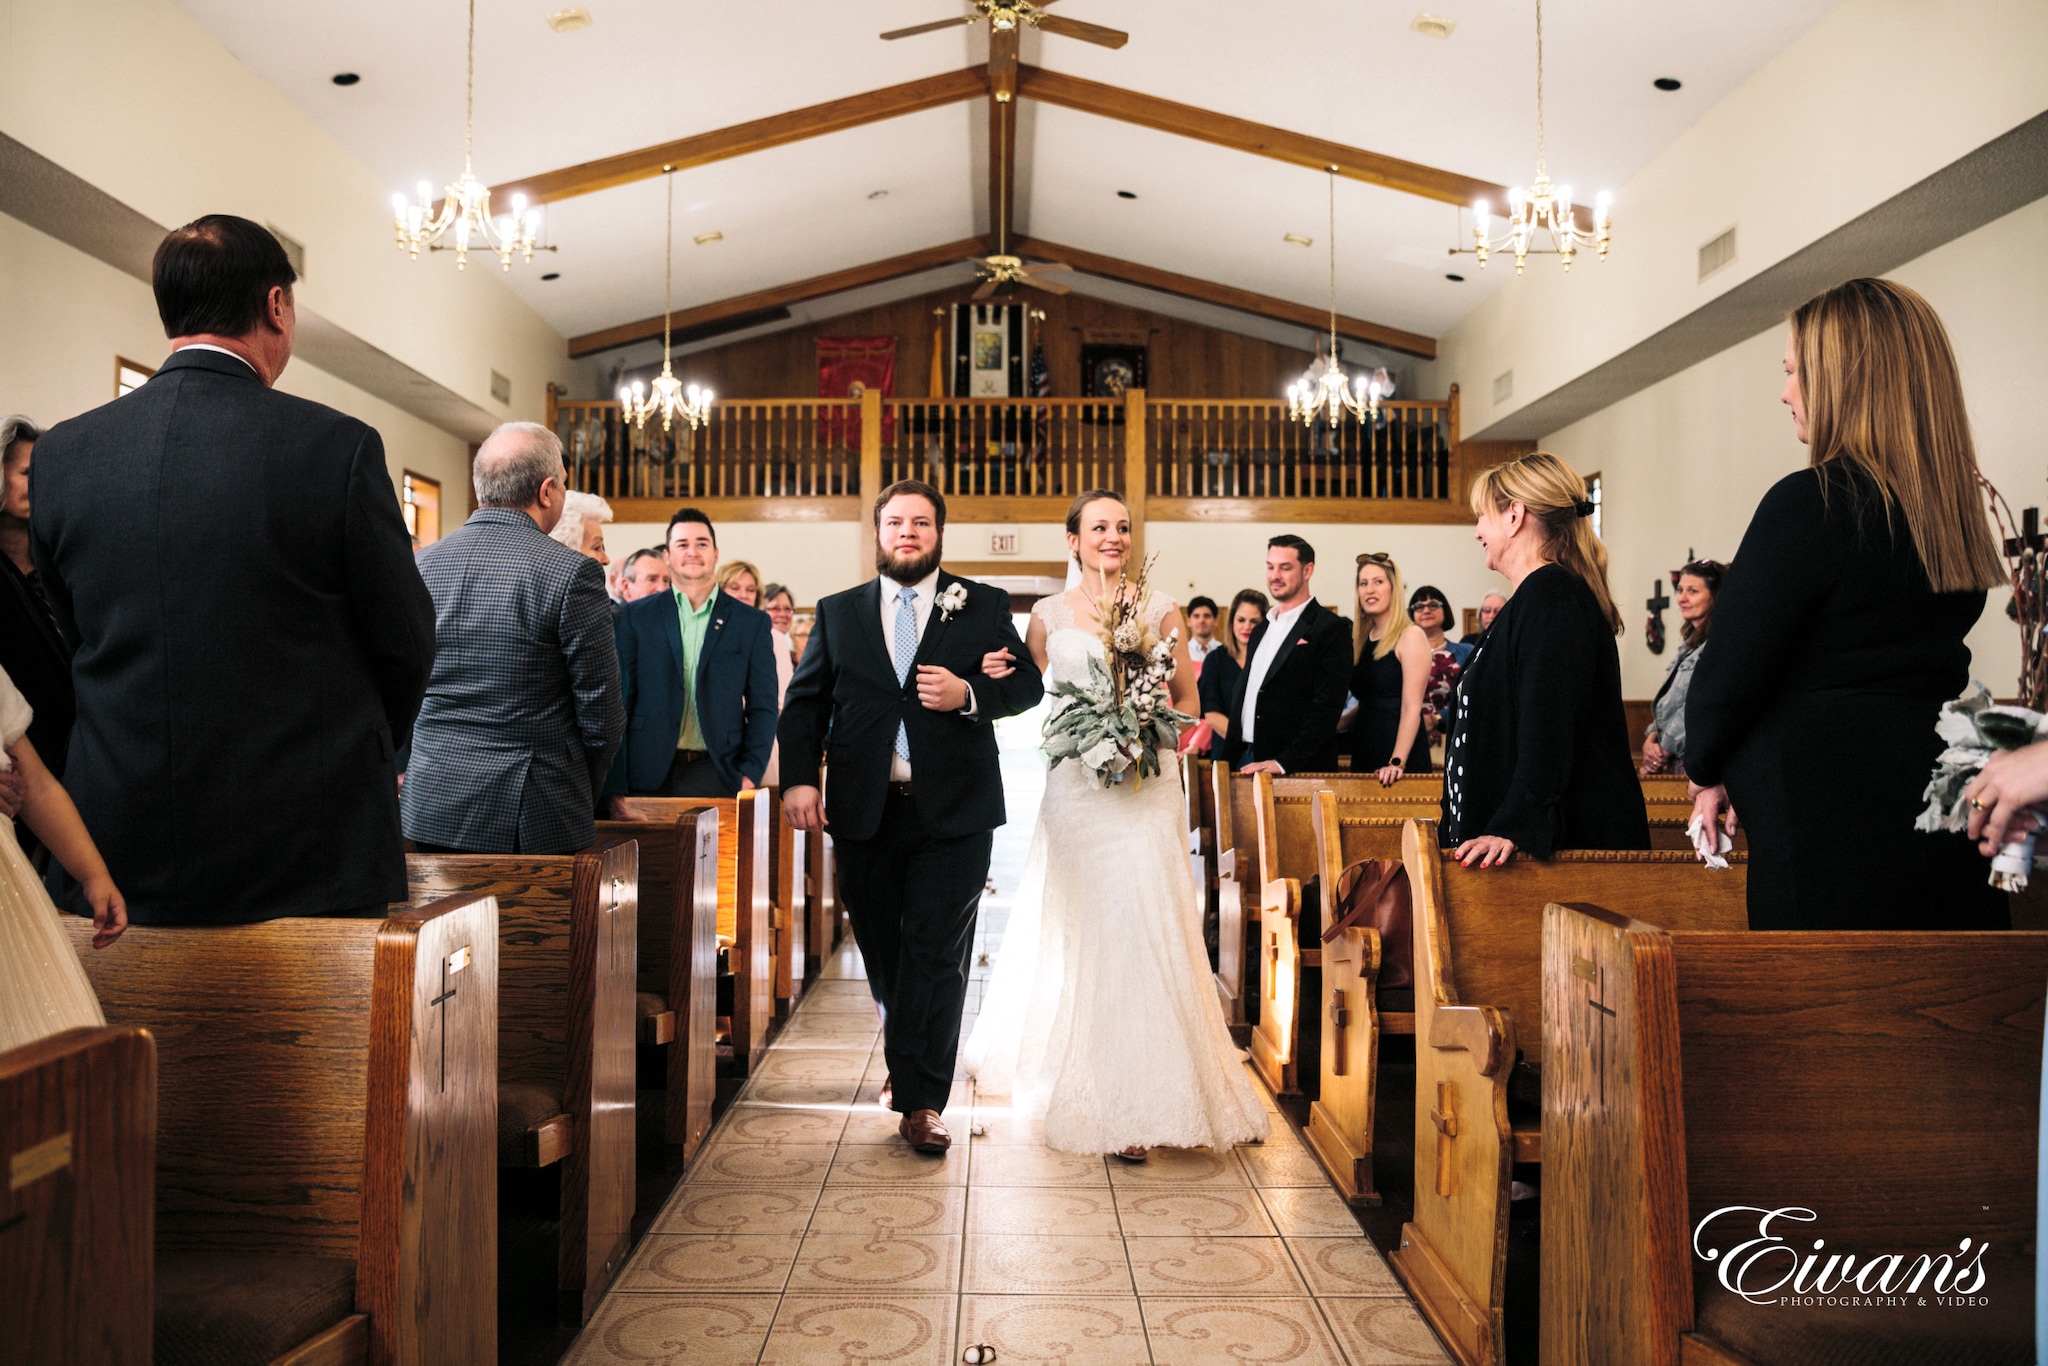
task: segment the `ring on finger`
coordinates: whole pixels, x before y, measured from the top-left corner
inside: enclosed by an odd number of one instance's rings
[[[1991,809],[1994,803],[1985,801],[1984,794],[1980,793],[1972,797],[1970,803],[1973,808],[1982,811]]]

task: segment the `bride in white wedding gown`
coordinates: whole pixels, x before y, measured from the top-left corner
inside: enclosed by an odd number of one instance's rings
[[[1161,750],[1161,772],[1147,780],[1098,789],[1077,759],[1050,771],[1025,871],[964,1060],[981,1094],[1008,1095],[1016,1114],[1043,1118],[1046,1143],[1055,1149],[1141,1159],[1149,1146],[1225,1148],[1266,1137],[1269,1119],[1225,1024],[1202,937],[1201,910],[1187,855],[1181,786],[1174,754]],[[1068,518],[1068,543],[1083,569],[1079,586],[1035,604],[1027,642],[1047,684],[1087,679],[1089,657],[1103,658],[1096,601],[1105,576],[1112,592],[1132,543],[1128,510],[1114,493],[1083,494]],[[1169,597],[1153,592],[1144,606],[1144,618],[1162,637],[1176,631],[1175,709],[1193,713],[1194,686],[1181,613]]]

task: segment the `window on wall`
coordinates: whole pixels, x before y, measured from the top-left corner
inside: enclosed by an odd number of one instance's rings
[[[1600,472],[1595,472],[1584,477],[1589,499],[1593,506],[1592,520],[1592,529],[1596,537],[1604,539],[1604,494],[1602,476]]]
[[[403,516],[416,549],[432,544],[441,537],[441,485],[439,481],[407,471],[403,474],[401,492]]]
[[[125,396],[141,386],[156,373],[156,369],[116,356],[116,397]]]

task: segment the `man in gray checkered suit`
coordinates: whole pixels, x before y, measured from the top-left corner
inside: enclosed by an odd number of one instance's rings
[[[404,835],[426,850],[479,853],[570,853],[594,843],[593,803],[624,734],[625,716],[610,604],[599,564],[548,536],[562,515],[566,477],[559,440],[537,423],[507,423],[494,431],[473,461],[478,509],[461,528],[421,552],[417,562],[435,605],[436,657],[400,798]]]

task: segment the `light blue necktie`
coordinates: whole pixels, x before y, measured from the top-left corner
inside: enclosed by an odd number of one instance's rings
[[[917,594],[914,588],[900,586],[897,594],[898,610],[895,620],[893,645],[895,668],[899,686],[905,682],[911,669],[918,646],[916,612],[915,605]],[[894,747],[894,753],[906,761],[910,758],[906,726],[900,719]]]

